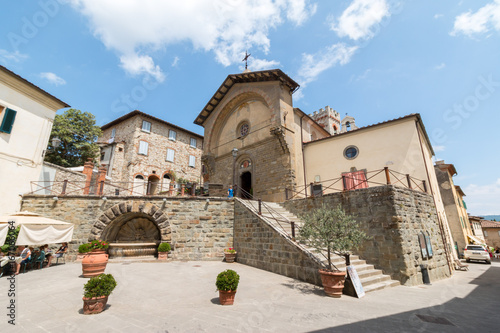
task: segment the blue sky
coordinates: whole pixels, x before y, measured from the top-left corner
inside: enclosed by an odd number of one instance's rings
[[[241,60],[247,48],[250,53],[249,70],[280,68],[302,86],[294,97],[294,106],[310,113],[327,105],[355,117],[359,127],[417,112],[421,114],[438,158],[454,164],[459,174],[453,180],[464,189],[469,210],[473,214],[500,214],[500,141],[498,137],[500,98],[500,0],[429,1],[361,0],[330,1],[322,0],[216,0],[210,1],[94,0],[1,1],[2,23],[0,30],[0,63],[74,107],[95,114],[98,124],[103,125],[135,108],[203,135],[203,129],[192,122],[228,74],[241,72],[244,68]]]

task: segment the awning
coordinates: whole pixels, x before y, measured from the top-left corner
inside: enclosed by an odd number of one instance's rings
[[[3,245],[8,231],[5,231],[5,236],[1,237],[4,232],[4,228],[8,228],[8,221],[14,221],[14,227],[20,226],[20,231],[15,245],[27,245],[50,244],[55,243],[70,242],[72,239],[73,230],[74,226],[70,223],[47,218],[34,213],[26,212],[21,212],[6,216],[0,216],[0,240]]]
[[[0,224],[0,245],[3,245],[5,243],[8,232],[8,224]]]
[[[476,236],[472,235],[467,235],[470,240],[475,244],[480,245],[486,245],[485,241]]]

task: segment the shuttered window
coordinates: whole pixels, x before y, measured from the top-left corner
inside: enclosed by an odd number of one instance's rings
[[[115,138],[116,130],[116,128],[113,128],[111,134],[111,138]]]
[[[172,130],[169,130],[169,139],[173,141],[176,141],[176,132]]]
[[[171,149],[167,149],[167,154],[166,161],[173,162],[174,162],[174,157],[175,151]]]
[[[142,131],[147,132],[149,133],[151,130],[151,123],[147,121],[143,121],[142,124]]]
[[[189,167],[193,167],[194,169],[196,160],[195,156],[190,155],[189,158]]]
[[[139,141],[139,154],[146,155],[148,154],[148,142],[144,141]]]
[[[5,111],[0,128],[0,132],[2,132],[10,134],[12,130],[17,111],[7,108]]]
[[[195,138],[191,138],[190,141],[190,146],[194,148],[196,148],[197,144],[197,140]]]

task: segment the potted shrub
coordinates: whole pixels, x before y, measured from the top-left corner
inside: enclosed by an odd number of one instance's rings
[[[166,260],[168,257],[168,253],[171,249],[171,247],[169,243],[161,243],[158,248],[158,260]]]
[[[239,275],[235,271],[228,269],[218,274],[216,281],[216,286],[219,292],[219,300],[221,305],[233,305],[235,296],[239,282]]]
[[[236,251],[234,248],[229,248],[224,250],[225,261],[228,263],[233,263],[235,260],[237,252]]]
[[[85,243],[86,244],[81,244],[78,249],[78,252],[76,261],[82,261],[86,253],[90,252],[90,248],[89,244]]]
[[[92,278],[84,285],[83,310],[83,314],[94,314],[99,313],[103,311],[107,303],[108,297],[112,292],[116,286],[117,282],[111,274],[102,274]]]
[[[348,260],[351,250],[357,247],[361,242],[367,238],[366,234],[360,230],[359,226],[352,216],[346,214],[343,209],[339,206],[333,209],[323,205],[322,207],[316,208],[300,216],[304,220],[304,224],[300,231],[299,236],[302,241],[320,251],[326,251],[328,262],[326,269],[320,269],[319,271],[325,292],[328,296],[337,297],[341,297],[344,286],[344,281],[346,272],[338,270],[332,263],[330,254],[334,253],[345,258],[348,265]]]
[[[106,254],[106,251],[109,246],[109,243],[99,240],[94,240],[87,244],[89,250],[84,256],[82,260],[82,267],[83,277],[92,277],[97,276],[104,273],[108,260],[108,254]]]

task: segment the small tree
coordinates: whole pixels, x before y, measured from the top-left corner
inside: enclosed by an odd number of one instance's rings
[[[342,208],[338,206],[334,209],[330,208],[323,204],[322,207],[314,209],[300,217],[306,222],[300,230],[299,237],[309,245],[320,251],[327,250],[328,268],[332,272],[334,267],[338,270],[331,262],[331,253],[337,254],[347,259],[350,250],[354,249],[364,240],[368,238],[364,231],[360,230],[359,225],[351,215],[346,214]]]

